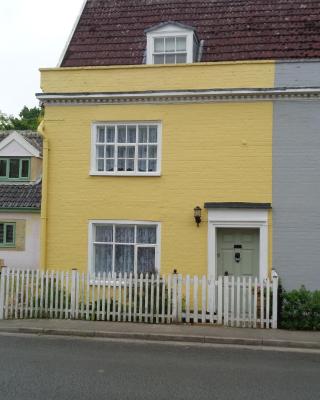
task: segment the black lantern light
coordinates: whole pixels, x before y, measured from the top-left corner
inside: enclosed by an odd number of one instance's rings
[[[201,223],[201,213],[202,209],[198,206],[194,208],[194,218],[197,225],[199,228],[199,224]]]

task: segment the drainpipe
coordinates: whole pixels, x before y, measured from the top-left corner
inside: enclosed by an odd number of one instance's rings
[[[38,132],[43,138],[43,154],[42,177],[42,187],[41,210],[41,222],[40,245],[40,268],[45,271],[47,267],[46,264],[46,248],[47,242],[46,238],[47,232],[47,207],[48,185],[48,161],[49,149],[48,140],[45,133],[45,125],[43,120],[38,127]]]

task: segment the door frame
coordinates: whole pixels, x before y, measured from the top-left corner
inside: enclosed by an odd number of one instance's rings
[[[264,209],[208,209],[208,276],[213,279],[217,279],[217,228],[255,228],[259,229],[259,275],[260,281],[268,277],[268,254],[269,250],[268,237],[268,210]]]

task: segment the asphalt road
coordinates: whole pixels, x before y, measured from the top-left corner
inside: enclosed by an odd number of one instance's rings
[[[16,336],[0,336],[0,400],[52,400],[139,399],[167,399],[200,400],[205,399],[252,400],[276,399],[291,400],[320,400],[320,354],[314,354],[215,347],[116,342],[69,338]]]

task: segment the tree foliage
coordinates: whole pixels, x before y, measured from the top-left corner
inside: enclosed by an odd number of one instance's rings
[[[36,131],[38,126],[40,123],[43,116],[43,112],[42,109],[37,107],[29,108],[25,105],[19,114],[19,117],[9,116],[5,115],[0,112],[0,130],[31,130]]]

